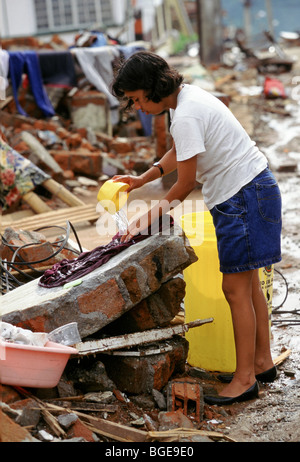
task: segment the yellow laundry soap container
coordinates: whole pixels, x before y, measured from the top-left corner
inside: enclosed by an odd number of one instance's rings
[[[271,323],[272,307],[273,289],[274,269],[274,265],[269,265],[259,269],[259,275],[262,289],[264,293],[267,302],[268,308],[269,324],[269,328],[270,338],[272,337],[271,332]]]
[[[190,329],[185,335],[189,343],[189,349],[187,361],[190,365],[212,371],[229,372],[234,372],[236,367],[235,349],[233,329],[230,309],[222,290],[222,274],[219,269],[219,262],[215,232],[210,212],[206,211],[195,213],[189,213],[181,217],[181,226],[190,242],[199,260],[186,268],[183,273],[186,284],[186,293],[184,301],[185,317],[186,322],[213,317],[214,322]]]
[[[128,197],[128,193],[126,192],[129,187],[127,183],[120,182],[116,182],[112,180],[107,180],[101,187],[98,193],[97,198],[98,200],[106,211],[113,215],[117,212],[124,206],[126,202]]]

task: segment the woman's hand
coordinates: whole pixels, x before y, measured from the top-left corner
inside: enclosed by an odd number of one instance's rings
[[[115,175],[112,179],[112,181],[117,182],[121,182],[125,183],[129,185],[129,187],[126,192],[128,193],[133,190],[138,188],[144,185],[144,182],[142,178],[138,176],[126,175]]]
[[[151,220],[149,212],[148,212],[133,222],[129,224],[127,231],[121,237],[121,242],[127,242],[132,239],[137,235],[141,233],[142,234],[147,231],[151,223]]]

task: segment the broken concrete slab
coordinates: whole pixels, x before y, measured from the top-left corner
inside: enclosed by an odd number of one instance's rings
[[[4,295],[1,299],[1,312],[2,320],[17,326],[30,329],[35,332],[49,332],[71,321],[78,322],[78,327],[81,337],[83,338],[96,332],[106,325],[118,318],[138,303],[158,290],[162,284],[171,279],[198,259],[186,240],[180,227],[176,225],[167,233],[156,234],[124,250],[102,266],[82,277],[80,284],[69,288],[59,287],[48,289],[39,286],[38,279],[30,282]]]
[[[77,360],[70,360],[68,363],[64,372],[64,375],[67,379],[67,381],[71,381],[75,387],[85,393],[99,391],[103,392],[106,391],[112,391],[117,388],[114,383],[107,375],[104,364],[97,359],[91,358],[82,358],[79,364]]]
[[[185,295],[185,282],[182,277],[175,277],[163,284],[158,291],[140,302],[122,316],[102,329],[101,333],[106,335],[116,335],[125,334],[152,329],[158,327],[163,327],[168,325],[173,318],[177,315],[181,308],[181,304]]]

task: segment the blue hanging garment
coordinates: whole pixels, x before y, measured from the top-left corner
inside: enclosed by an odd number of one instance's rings
[[[22,74],[27,74],[28,76],[34,98],[38,106],[46,117],[51,117],[55,115],[55,112],[44,88],[41,73],[37,52],[32,51],[20,52],[9,52],[9,76],[11,80],[12,88],[14,97],[18,111],[21,115],[27,116],[26,112],[22,108],[18,100],[18,92],[22,79]]]

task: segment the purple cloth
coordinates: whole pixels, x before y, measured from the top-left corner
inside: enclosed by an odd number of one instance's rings
[[[129,241],[121,244],[119,234],[115,235],[109,243],[98,247],[90,251],[81,253],[77,258],[69,260],[64,259],[57,263],[51,268],[47,269],[39,281],[39,285],[46,288],[58,287],[67,283],[75,280],[89,273],[98,268],[110,260],[111,258],[130,246],[143,240],[149,236],[150,232],[146,234],[139,234]],[[171,216],[166,215],[158,222],[157,231],[160,231],[168,225],[169,227],[173,226],[173,220]],[[150,231],[154,234],[153,229],[153,225]],[[167,221],[164,217],[168,217]]]

